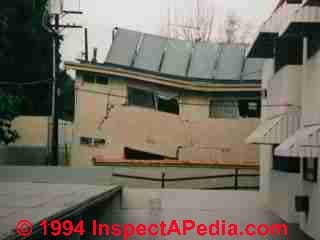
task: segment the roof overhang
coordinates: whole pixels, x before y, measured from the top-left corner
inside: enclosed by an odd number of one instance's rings
[[[319,32],[320,24],[320,10],[319,6],[310,6],[306,5],[299,8],[293,13],[287,17],[279,32],[279,37],[286,36],[294,35],[299,36],[304,36],[312,34],[317,33]]]
[[[319,147],[320,141],[319,135],[320,131],[320,123],[319,125],[315,125],[309,126],[302,128],[295,132],[292,136],[288,138],[281,144],[275,149],[275,155],[287,157],[314,157],[316,153],[320,150],[320,145]]]
[[[246,144],[263,144],[268,145],[279,144],[294,133],[298,129],[300,125],[300,111],[291,111],[285,113],[266,120],[261,123],[258,127],[246,140]]]
[[[116,76],[129,78],[135,80],[152,83],[175,88],[193,91],[210,93],[211,92],[243,92],[241,91],[254,92],[261,91],[261,81],[235,82],[237,81],[226,83],[216,83],[196,82],[185,80],[182,78],[172,78],[151,73],[147,72],[143,72],[132,69],[128,69],[120,66],[112,66],[106,65],[85,63],[65,62],[65,67],[67,70],[88,71],[103,74]]]
[[[303,0],[303,1],[302,5],[305,6],[320,6],[320,1],[318,0]]]

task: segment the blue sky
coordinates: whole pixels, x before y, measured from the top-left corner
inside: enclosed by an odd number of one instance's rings
[[[94,47],[98,47],[98,59],[103,62],[111,42],[111,30],[116,26],[149,33],[158,34],[167,14],[167,8],[171,5],[171,9],[175,9],[175,15],[182,15],[194,2],[194,0],[138,0],[134,1],[130,0],[69,0],[64,3],[65,10],[78,10],[80,4],[80,8],[85,14],[78,16],[66,16],[63,18],[64,22],[80,24],[88,28],[89,42],[89,56],[91,56]],[[259,26],[269,15],[276,4],[277,0],[206,0],[212,2],[220,15],[224,15],[231,10],[235,12],[244,20],[253,22]],[[63,31],[65,38],[62,50],[63,60],[71,61],[80,56],[81,52],[84,49],[83,44],[84,35],[83,30],[69,29]]]

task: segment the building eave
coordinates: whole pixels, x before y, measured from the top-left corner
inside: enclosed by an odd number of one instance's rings
[[[279,32],[279,36],[282,37],[293,35],[300,36],[304,36],[309,35],[313,33],[317,33],[319,28],[320,28],[320,20],[319,16],[320,10],[318,6],[316,6],[304,5],[296,10],[294,13],[289,16],[287,16],[286,20],[283,25]]]
[[[318,0],[303,0],[303,1],[302,5],[305,6],[320,6],[320,1]]]
[[[88,71],[103,74],[124,77],[140,81],[152,83],[175,88],[186,90],[196,91],[203,92],[216,92],[227,91],[231,92],[233,91],[237,92],[242,91],[252,91],[256,92],[261,90],[261,80],[242,81],[224,80],[230,83],[221,83],[195,82],[188,80],[183,80],[183,78],[177,78],[167,77],[155,74],[134,70],[118,66],[105,65],[85,63],[65,62],[65,67],[67,70]]]

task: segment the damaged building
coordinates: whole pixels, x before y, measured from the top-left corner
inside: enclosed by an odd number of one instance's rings
[[[200,164],[204,163],[211,164],[258,165],[258,147],[245,144],[245,139],[259,124],[261,104],[261,70],[263,62],[261,59],[246,59],[247,45],[236,44],[193,42],[184,40],[172,39],[125,29],[115,28],[112,35],[113,40],[104,63],[88,62],[65,62],[66,69],[76,71],[76,103],[74,129],[74,138],[71,165],[82,166],[158,161]]]

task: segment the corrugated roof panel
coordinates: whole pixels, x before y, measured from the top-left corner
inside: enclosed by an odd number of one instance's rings
[[[252,58],[248,58],[250,59],[246,59],[245,66],[241,77],[242,77],[243,80],[260,80],[262,77],[262,69],[264,61],[264,59]]]
[[[167,39],[162,37],[146,34],[144,34],[142,42],[140,47],[139,50],[138,56],[136,57],[134,67],[147,70],[154,71],[159,71],[159,68],[163,52],[166,45]]]
[[[206,79],[210,79],[213,77],[213,73],[214,65],[215,64],[218,53],[219,48],[217,44],[203,43],[199,42],[201,43],[197,43],[194,49],[192,57],[188,76],[190,77]]]
[[[191,41],[187,41],[174,39],[170,39],[169,41],[168,39],[165,55],[162,66],[161,71],[163,73],[182,76],[186,76],[187,69],[190,57],[192,50],[192,43]]]
[[[241,75],[243,67],[245,54],[245,47],[238,45],[228,45],[222,44],[224,45],[220,45],[220,53],[218,53],[218,58],[215,71],[214,78],[220,80],[240,80]]]
[[[135,51],[138,43],[142,34],[138,32],[124,29],[118,29],[114,40],[108,53],[108,55],[106,59],[106,62],[111,63],[118,64],[126,66],[130,66],[135,55]]]

